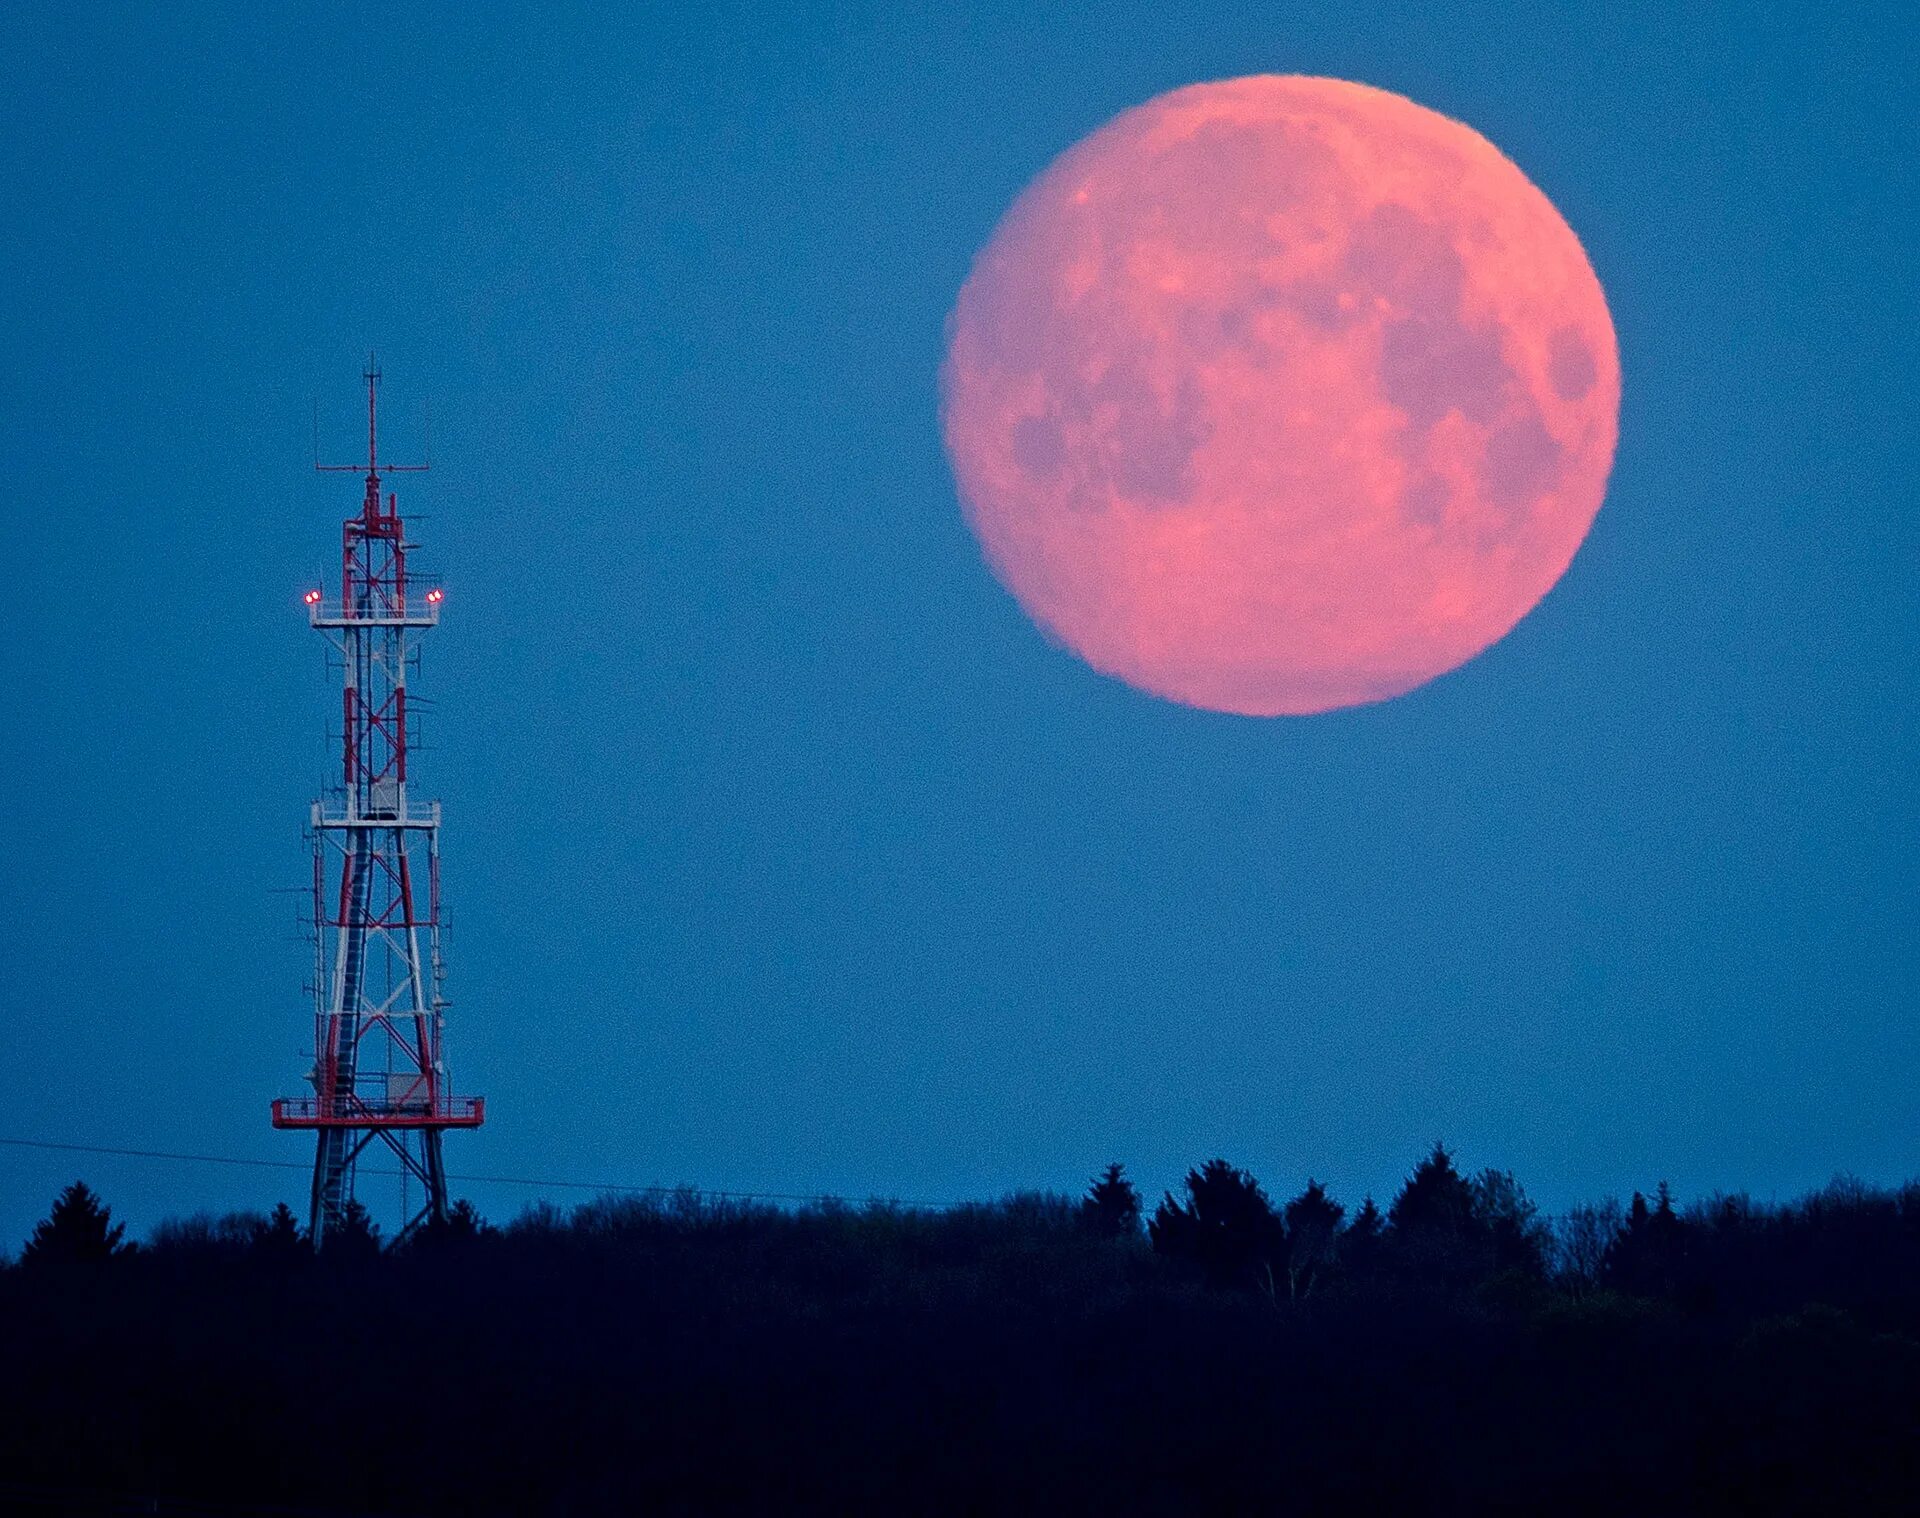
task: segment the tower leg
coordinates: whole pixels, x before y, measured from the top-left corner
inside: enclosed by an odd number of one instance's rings
[[[448,1193],[442,1153],[442,1134],[436,1129],[426,1129],[421,1134],[424,1165],[428,1178],[428,1200],[429,1216],[434,1223],[445,1223],[449,1216]]]
[[[353,1132],[340,1128],[323,1128],[319,1132],[311,1197],[309,1233],[313,1247],[320,1248],[325,1230],[342,1222],[346,1204],[351,1199],[347,1179]]]
[[[346,1157],[351,1133],[339,1128],[324,1128],[319,1131],[311,1196],[309,1239],[316,1251],[321,1248],[326,1230],[341,1221],[346,1200],[345,1191]]]

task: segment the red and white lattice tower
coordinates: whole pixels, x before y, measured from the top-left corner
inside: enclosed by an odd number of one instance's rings
[[[377,451],[376,403],[379,372],[367,367],[368,448],[367,463],[315,468],[365,473],[362,510],[344,523],[340,597],[307,593],[311,625],[325,633],[341,660],[344,687],[340,785],[312,805],[315,1061],[308,1075],[314,1095],[277,1100],[271,1108],[274,1127],[317,1131],[309,1229],[316,1248],[341,1223],[353,1195],[357,1160],[376,1141],[401,1162],[404,1233],[425,1222],[446,1219],[448,1203],[441,1137],[446,1129],[478,1127],[485,1116],[482,1098],[452,1096],[444,1058],[439,871],[440,804],[410,800],[408,671],[416,667],[419,638],[437,623],[444,592],[408,572],[405,531],[391,492],[382,497],[382,475],[427,467],[380,463]]]

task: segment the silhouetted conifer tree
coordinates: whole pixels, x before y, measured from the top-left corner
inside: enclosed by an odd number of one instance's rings
[[[1460,1175],[1443,1143],[1436,1142],[1433,1151],[1417,1165],[1388,1210],[1388,1224],[1402,1233],[1461,1234],[1471,1228],[1475,1213],[1473,1193],[1467,1181]]]
[[[285,1263],[301,1258],[307,1251],[306,1236],[291,1208],[284,1201],[278,1203],[254,1234],[252,1244],[256,1252],[265,1259]]]
[[[1095,1179],[1079,1206],[1079,1217],[1082,1224],[1100,1237],[1131,1240],[1137,1239],[1141,1231],[1142,1205],[1138,1191],[1130,1180],[1125,1177],[1122,1164],[1110,1163],[1101,1176]]]
[[[1387,1256],[1416,1280],[1435,1285],[1459,1286],[1489,1273],[1494,1255],[1490,1234],[1479,1211],[1473,1186],[1461,1175],[1443,1144],[1436,1143],[1432,1152],[1417,1165],[1388,1210]]]
[[[444,1220],[430,1217],[407,1241],[409,1247],[421,1249],[454,1248],[466,1245],[493,1231],[468,1199],[460,1199],[453,1204]]]
[[[1345,1208],[1333,1200],[1321,1184],[1310,1178],[1304,1191],[1286,1204],[1283,1212],[1286,1240],[1287,1275],[1290,1295],[1296,1297],[1307,1294],[1333,1265]]]
[[[44,1268],[97,1263],[131,1251],[133,1246],[123,1244],[124,1226],[111,1222],[111,1210],[84,1182],[76,1181],[66,1188],[55,1201],[48,1217],[37,1224],[22,1250],[22,1266]]]
[[[470,1200],[463,1198],[454,1202],[450,1210],[447,1226],[453,1236],[460,1238],[475,1238],[492,1231]]]
[[[381,1247],[379,1227],[372,1220],[367,1208],[356,1199],[346,1203],[340,1222],[322,1235],[322,1253],[332,1259],[344,1261],[364,1260],[379,1256]]]
[[[1364,1278],[1378,1268],[1381,1259],[1386,1218],[1369,1194],[1343,1231],[1339,1243],[1340,1260],[1343,1271],[1352,1276]]]
[[[1192,1262],[1217,1286],[1254,1286],[1274,1297],[1276,1265],[1284,1253],[1284,1224],[1255,1178],[1222,1159],[1214,1159],[1186,1176],[1187,1200],[1179,1202],[1168,1192],[1148,1225],[1155,1252]]]
[[[1667,1181],[1659,1183],[1655,1204],[1651,1208],[1643,1194],[1636,1192],[1629,1207],[1626,1226],[1615,1241],[1604,1274],[1608,1284],[1642,1295],[1672,1296],[1679,1290],[1689,1247],[1689,1226],[1676,1210]]]

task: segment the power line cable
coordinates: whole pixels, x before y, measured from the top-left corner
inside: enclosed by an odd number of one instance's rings
[[[471,1184],[490,1184],[628,1194],[671,1195],[691,1188],[702,1197],[791,1203],[850,1202],[849,1198],[827,1193],[767,1193],[682,1187],[678,1186],[591,1182],[576,1180],[448,1173],[447,1180]],[[174,1152],[7,1137],[0,1137],[0,1145],[19,1148],[207,1164],[306,1171],[312,1167],[304,1162]],[[965,1203],[883,1198],[898,1205],[930,1210],[949,1210]],[[401,1176],[401,1170],[364,1168],[363,1173],[386,1176]]]

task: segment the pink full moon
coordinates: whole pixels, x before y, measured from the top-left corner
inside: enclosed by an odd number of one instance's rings
[[[1506,634],[1564,574],[1601,504],[1616,442],[1620,381],[1615,335],[1602,289],[1573,230],[1523,172],[1473,129],[1389,92],[1331,78],[1260,76],[1181,88],[1124,113],[1061,155],[1018,198],[982,249],[957,300],[942,377],[942,426],[967,518],[995,571],[1033,619],[1098,670],[1177,703],[1251,716],[1312,713],[1392,698],[1455,668]]]

